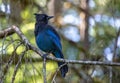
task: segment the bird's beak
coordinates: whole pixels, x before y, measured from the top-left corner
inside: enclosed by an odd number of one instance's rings
[[[48,20],[54,17],[55,16],[48,16],[47,18]]]

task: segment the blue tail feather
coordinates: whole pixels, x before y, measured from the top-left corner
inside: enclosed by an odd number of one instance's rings
[[[65,65],[61,67],[60,70],[62,77],[65,77],[67,72],[68,72],[68,67],[69,66]],[[60,58],[64,59],[63,55],[61,51],[56,51],[52,54],[54,54],[56,58]],[[62,62],[58,62],[58,67],[59,67],[64,64],[66,63]]]

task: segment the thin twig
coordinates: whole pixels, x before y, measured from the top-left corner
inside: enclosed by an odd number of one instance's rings
[[[116,56],[117,58],[116,52],[117,48],[117,44],[120,33],[120,26],[119,29],[116,35],[114,46],[113,59],[112,61],[116,61]],[[110,65],[109,70],[109,79],[110,77],[109,83],[112,83],[112,79],[113,75],[112,70],[113,69]]]
[[[117,33],[114,45],[114,50],[113,57],[113,61],[116,57],[117,44],[120,33],[120,26],[119,29]]]
[[[112,71],[112,67],[110,65],[109,70],[109,80],[110,78],[109,83],[112,83],[112,79],[113,75]]]
[[[27,50],[27,49],[24,51],[23,51],[19,59],[19,60],[14,69],[14,72],[12,78],[11,83],[14,83],[15,77],[18,70],[19,66],[20,65],[23,58]]]
[[[56,71],[53,78],[51,83],[54,83],[55,81],[55,79],[60,69],[68,63],[63,63],[65,64],[60,65]]]
[[[3,63],[2,65],[3,60],[2,62],[3,58],[3,53],[4,49],[3,51],[5,41],[8,33],[5,33],[4,36],[4,38],[2,42],[2,52],[0,58],[0,63],[1,61],[0,66],[0,70],[2,71],[2,70],[3,65],[2,67]],[[0,82],[3,83],[2,76],[4,75],[3,72],[2,73],[0,78]]]
[[[2,83],[8,70],[10,66],[13,61],[13,58],[16,53],[17,48],[23,43],[19,43],[21,44],[18,44],[15,48],[13,52],[6,65],[4,68],[3,74],[1,80]]]
[[[44,60],[43,63],[43,71],[44,83],[47,83],[46,74],[46,57],[44,57],[43,60]]]
[[[85,83],[93,83],[93,81],[90,75],[83,70],[80,70],[79,72],[78,68],[77,68],[74,66],[69,67],[73,70],[72,71],[76,73],[76,74],[79,78],[80,80],[81,78],[85,80]]]

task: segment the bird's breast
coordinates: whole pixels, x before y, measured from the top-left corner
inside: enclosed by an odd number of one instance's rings
[[[47,52],[51,52],[54,48],[54,46],[51,40],[50,36],[49,36],[44,32],[42,32],[38,34],[36,38],[36,42],[39,48],[44,51]]]

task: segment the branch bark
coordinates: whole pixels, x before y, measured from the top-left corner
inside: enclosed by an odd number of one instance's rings
[[[15,33],[13,29],[12,28],[8,28],[2,31],[0,31],[0,38],[4,38],[6,36],[13,35],[11,34]]]
[[[44,56],[43,61],[44,59],[43,64],[43,71],[44,83],[47,83],[46,74],[46,58]]]

